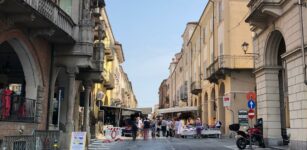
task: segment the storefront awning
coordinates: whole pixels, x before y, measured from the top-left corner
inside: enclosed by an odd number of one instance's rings
[[[197,111],[198,109],[198,107],[175,107],[173,108],[159,109],[158,112],[160,114],[173,113],[178,112],[182,112]]]

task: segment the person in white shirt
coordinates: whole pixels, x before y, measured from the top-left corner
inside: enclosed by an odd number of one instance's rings
[[[143,127],[143,122],[141,118],[139,116],[137,119],[138,130],[139,128],[138,132],[139,130],[139,136],[143,137],[141,136],[143,136],[142,132],[143,134],[143,129],[142,131]]]

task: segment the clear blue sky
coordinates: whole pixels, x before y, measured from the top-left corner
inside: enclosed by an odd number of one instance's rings
[[[198,21],[208,0],[106,0],[106,8],[112,28],[116,40],[122,43],[126,61],[124,63],[124,68],[132,82],[134,91],[138,100],[139,107],[152,107],[156,104],[158,104],[158,92],[159,86],[163,79],[168,78],[168,70],[169,64],[174,54],[180,51],[182,43],[181,36],[185,28],[187,22],[194,21]]]

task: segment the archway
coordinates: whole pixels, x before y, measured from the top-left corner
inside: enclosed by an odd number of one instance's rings
[[[15,99],[10,101],[11,105],[9,109],[9,113],[7,117],[2,117],[3,120],[10,119],[15,119],[11,121],[22,121],[20,122],[29,121],[34,121],[36,112],[35,107],[36,109],[36,104],[38,88],[42,83],[39,73],[39,69],[37,69],[36,64],[34,58],[29,51],[28,47],[23,43],[17,39],[13,38],[6,41],[0,42],[0,81],[1,89],[7,87],[13,92],[11,98]]]
[[[285,41],[281,32],[276,30],[272,32],[271,32],[270,36],[267,42],[265,54],[265,66],[276,68],[277,68],[276,73],[275,71],[276,78],[278,78],[276,82],[271,82],[275,85],[269,85],[271,86],[275,88],[276,89],[271,89],[277,91],[276,96],[277,97],[279,97],[279,105],[280,115],[278,116],[274,116],[277,117],[273,120],[280,120],[280,124],[281,130],[280,132],[284,142],[286,145],[287,137],[287,128],[290,128],[289,106],[288,97],[288,82],[287,78],[286,61],[280,56],[286,52],[286,48]]]
[[[209,115],[210,113],[209,118],[209,123],[210,125],[214,125],[216,120],[216,108],[217,110],[216,103],[215,88],[213,88],[211,92],[209,106]]]
[[[224,133],[225,133],[225,124],[226,126],[225,119],[225,109],[223,105],[223,97],[225,94],[225,86],[223,82],[220,85],[219,91],[218,106],[218,120],[222,122],[221,132]]]

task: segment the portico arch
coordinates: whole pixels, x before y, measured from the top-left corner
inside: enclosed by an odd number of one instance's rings
[[[288,89],[286,63],[282,56],[286,51],[285,39],[280,31],[276,30],[271,32],[268,39],[266,43],[264,54],[264,67],[262,75],[263,75],[266,83],[265,92],[266,96],[263,100],[259,100],[265,102],[265,104],[270,104],[258,111],[259,117],[264,118],[264,137],[268,139],[269,144],[276,145],[276,142],[281,141],[278,139],[283,139],[284,143],[287,141],[287,130],[290,126],[289,112],[288,93]]]
[[[34,48],[32,44],[24,34],[18,30],[9,30],[11,31],[4,32],[0,34],[0,44],[7,42],[12,47],[14,51],[17,55],[22,66],[22,69],[24,74],[26,85],[26,93],[25,97],[31,99],[37,99],[37,97],[38,87],[44,85],[41,69],[39,65],[38,57],[34,51]]]
[[[5,41],[0,41],[1,44],[7,45],[13,49],[17,56],[19,60],[24,74],[25,82],[25,97],[29,99],[37,99],[37,95],[38,87],[43,84],[42,80],[39,67],[37,65],[38,63],[35,58],[30,51],[30,49],[22,40],[15,38],[10,38],[12,39],[8,39]]]
[[[216,108],[217,110],[216,103],[215,88],[212,88],[210,96],[209,109],[208,108],[209,112],[209,124],[214,125],[216,117]]]

